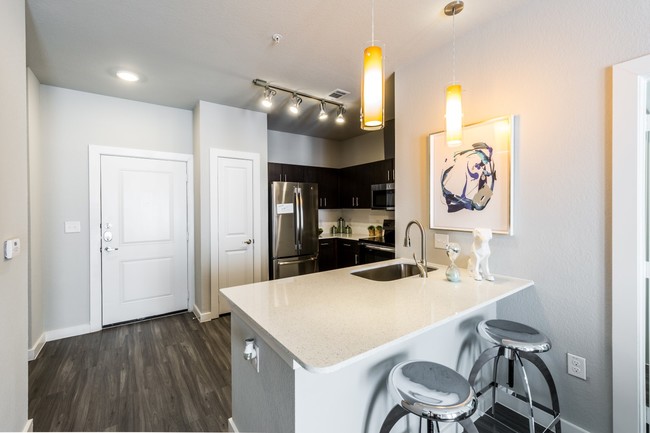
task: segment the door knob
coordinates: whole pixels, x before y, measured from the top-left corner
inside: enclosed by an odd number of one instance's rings
[[[253,243],[254,242],[250,239],[246,240],[248,241],[244,241],[245,244],[249,245]]]
[[[105,231],[103,235],[103,239],[105,242],[109,242],[112,241],[113,237],[112,232],[108,231]]]
[[[119,248],[116,248],[106,247],[103,249],[107,252],[110,252],[119,250]]]

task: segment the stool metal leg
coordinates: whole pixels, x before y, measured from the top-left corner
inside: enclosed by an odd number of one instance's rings
[[[528,402],[530,412],[529,423],[529,429],[530,433],[535,433],[535,426],[533,404],[532,395],[529,384],[528,377],[521,358],[517,350],[514,353],[515,358],[519,363],[525,387],[526,395]]]
[[[396,405],[389,413],[385,419],[380,429],[380,433],[389,433],[395,424],[403,417],[409,413],[409,412],[400,405]]]
[[[557,393],[557,389],[552,376],[547,366],[537,354],[533,353],[521,353],[520,356],[533,364],[542,374],[548,386],[551,398],[553,412],[557,419],[557,423],[555,426],[555,433],[561,433],[561,424],[559,416],[560,412],[558,395]]]
[[[478,433],[478,431],[475,425],[471,419],[468,418],[463,420],[458,421],[458,422],[463,428],[466,433]]]

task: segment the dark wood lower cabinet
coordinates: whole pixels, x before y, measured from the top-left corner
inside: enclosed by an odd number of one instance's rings
[[[319,239],[319,257],[318,261],[319,267],[319,271],[324,271],[357,265],[359,261],[359,256],[358,243],[356,240],[336,238]]]
[[[339,268],[351,266],[358,264],[358,242],[354,240],[344,239],[337,239],[337,264]]]
[[[338,268],[337,267],[336,244],[336,239],[319,239],[319,255],[318,261],[319,271],[326,271]]]

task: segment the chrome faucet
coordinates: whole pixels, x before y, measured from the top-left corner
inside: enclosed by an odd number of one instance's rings
[[[409,233],[410,228],[413,224],[417,225],[420,231],[421,237],[421,261],[418,261],[414,252],[413,256],[415,263],[418,268],[421,278],[427,278],[428,276],[427,266],[426,247],[426,234],[421,224],[417,220],[413,220],[408,223],[405,232],[404,243],[404,247],[410,247],[411,245]]]

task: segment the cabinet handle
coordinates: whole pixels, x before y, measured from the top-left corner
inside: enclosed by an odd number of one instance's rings
[[[387,180],[390,181],[390,170],[387,170]]]
[[[357,208],[359,205],[358,202],[359,204],[359,199],[360,198],[356,197],[356,204]]]
[[[352,197],[352,207],[354,207],[354,197]]]
[[[355,265],[359,264],[359,256],[360,255],[356,254],[354,256],[354,261]]]
[[[319,245],[324,246],[329,246],[329,243],[327,242],[321,242],[321,244]]]
[[[325,196],[324,201],[324,207],[327,207],[327,201]]]
[[[395,171],[393,168],[392,173],[392,178],[394,182],[395,179]]]
[[[323,199],[319,198],[319,207],[322,207],[322,200]]]

